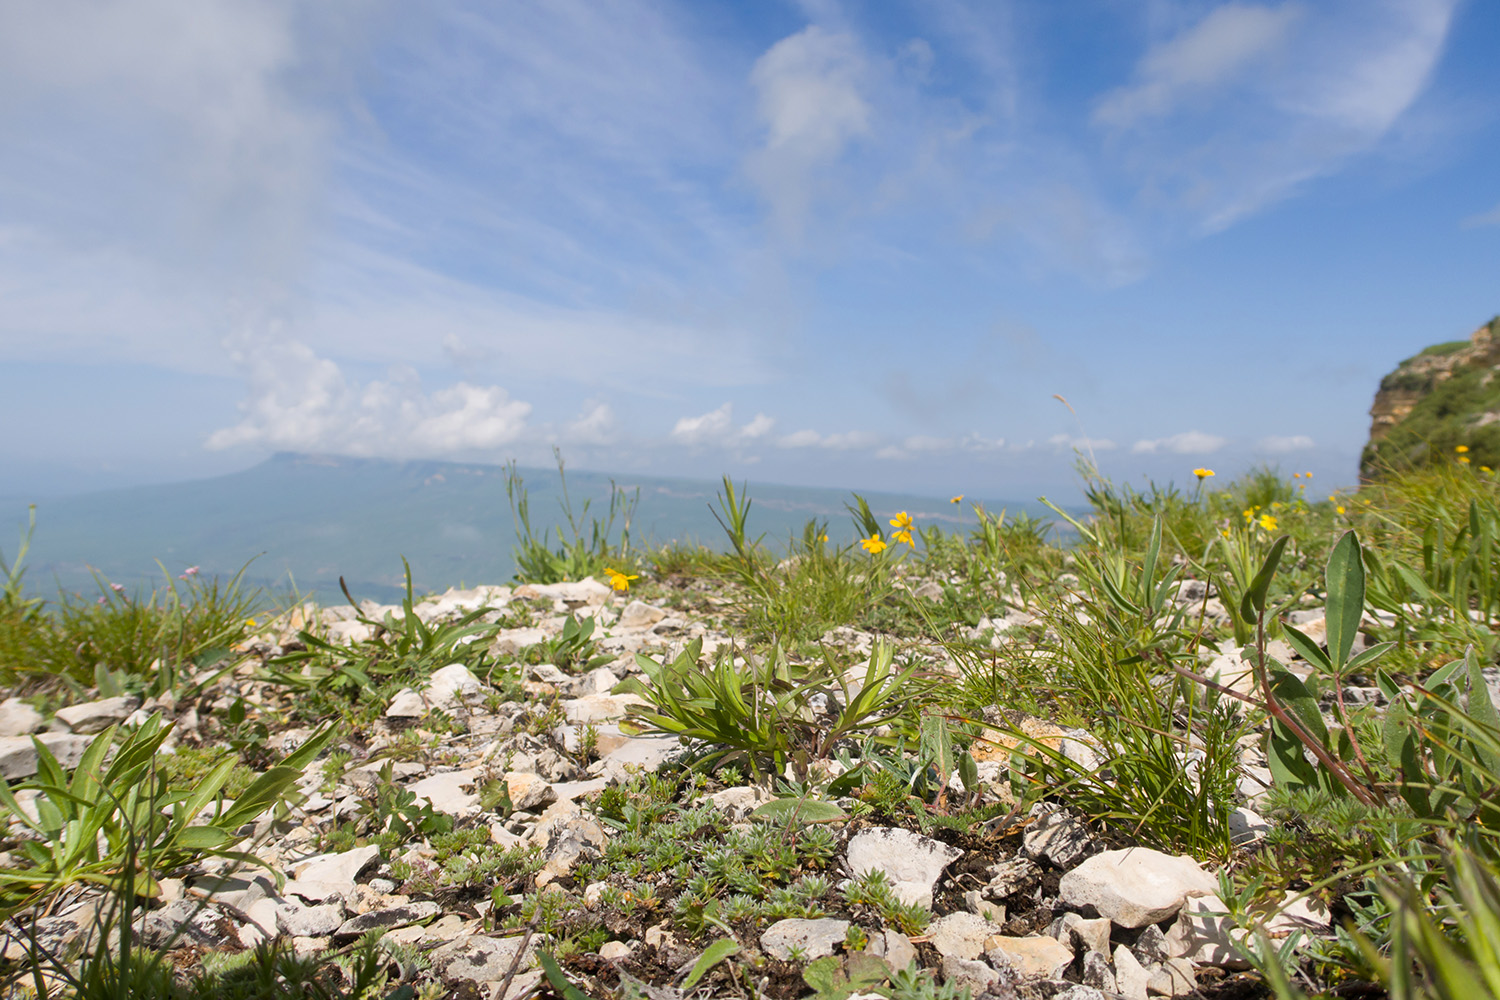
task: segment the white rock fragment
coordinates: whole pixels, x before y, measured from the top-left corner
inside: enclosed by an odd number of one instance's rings
[[[944,868],[962,855],[961,850],[901,828],[878,827],[862,831],[850,839],[847,850],[847,860],[852,875],[858,877],[872,870],[879,870],[888,877],[898,898],[909,904],[931,907],[933,890]]]
[[[927,929],[927,936],[936,950],[943,956],[954,956],[964,959],[973,960],[983,955],[1003,933],[1003,928],[969,911],[956,911],[931,921]]]
[[[761,948],[768,954],[782,960],[790,960],[794,948],[806,959],[810,960],[833,954],[836,949],[842,945],[850,925],[849,921],[830,918],[810,919],[790,918],[775,922],[762,933],[760,940]]]
[[[1030,977],[1059,978],[1075,957],[1072,949],[1051,936],[1039,935],[1024,937],[1002,936],[992,938],[987,942],[986,955],[992,963],[997,965],[1002,961],[1008,964],[1019,974]]]
[[[1187,898],[1217,892],[1217,881],[1186,855],[1172,856],[1146,847],[1109,851],[1093,856],[1062,877],[1059,887],[1059,897],[1074,908],[1092,907],[1121,927],[1142,927],[1164,920],[1178,912]]]

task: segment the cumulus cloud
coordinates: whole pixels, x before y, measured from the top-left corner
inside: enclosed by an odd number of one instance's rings
[[[1289,436],[1268,436],[1261,439],[1256,443],[1256,450],[1273,454],[1285,454],[1313,449],[1316,445],[1311,437],[1304,435],[1291,435]]]
[[[765,143],[747,159],[746,172],[771,207],[776,222],[786,235],[799,235],[818,188],[826,181],[825,171],[839,159],[849,142],[870,131],[870,108],[859,87],[866,65],[853,36],[813,25],[773,45],[756,63],[749,78],[758,95],[757,111],[766,128]]]
[[[1183,455],[1196,454],[1209,454],[1222,448],[1228,441],[1222,437],[1195,430],[1180,433],[1159,439],[1145,439],[1137,441],[1131,448],[1132,453],[1141,454],[1152,454],[1160,452]]]
[[[764,437],[771,431],[775,423],[774,419],[762,413],[758,413],[745,425],[736,428],[733,423],[733,405],[729,401],[716,409],[700,415],[679,418],[671,431],[672,439],[682,444],[693,446],[715,445],[720,446],[735,446]]]
[[[234,355],[246,374],[250,395],[239,405],[244,417],[235,425],[212,432],[205,444],[216,451],[240,446],[388,457],[453,454],[491,450],[518,439],[525,427],[532,405],[511,398],[504,388],[460,383],[426,394],[414,370],[396,369],[389,380],[361,384],[348,378],[337,364],[296,341],[277,341]]]
[[[822,448],[832,450],[848,450],[873,447],[879,442],[878,437],[872,433],[856,431],[831,433],[826,435],[810,429],[803,429],[781,437],[776,443],[781,447],[790,449],[805,448]]]
[[[616,439],[618,432],[618,421],[615,413],[609,403],[601,401],[586,401],[582,412],[579,416],[565,426],[563,436],[567,442],[588,445],[603,445],[611,443]]]

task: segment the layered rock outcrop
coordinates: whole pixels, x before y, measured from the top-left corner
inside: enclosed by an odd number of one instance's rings
[[[1423,467],[1439,457],[1453,456],[1461,445],[1472,464],[1494,467],[1500,462],[1500,350],[1500,316],[1475,331],[1468,340],[1437,344],[1406,360],[1382,379],[1370,412],[1372,420],[1369,440],[1361,456],[1360,473],[1363,481],[1376,481],[1391,472]]]

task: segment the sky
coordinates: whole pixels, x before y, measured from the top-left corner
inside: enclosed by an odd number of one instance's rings
[[[1264,462],[1332,486],[1352,483],[1379,377],[1428,344],[1463,338],[1500,311],[1500,5],[1476,0],[1068,0],[715,2],[378,0],[13,0],[0,6],[0,427],[0,494],[46,494],[200,477],[246,468],[279,451],[548,464],[555,445],[576,468],[940,494],[1077,497],[1080,453],[1119,482],[1189,482],[1198,466],[1229,476]]]

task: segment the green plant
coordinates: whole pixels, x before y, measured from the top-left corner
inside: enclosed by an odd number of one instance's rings
[[[946,982],[940,986],[936,982],[934,974],[930,971],[920,969],[914,960],[907,968],[891,974],[888,986],[879,988],[875,991],[893,1000],[969,1000],[972,991],[967,987],[958,987],[954,982]]]
[[[387,761],[379,771],[369,797],[362,800],[358,810],[362,828],[370,835],[393,844],[400,844],[413,835],[426,836],[451,831],[453,823],[452,817],[434,810],[429,802],[418,802],[413,792],[393,780],[393,762]]]
[[[756,775],[767,769],[780,774],[790,760],[804,775],[809,761],[827,759],[838,742],[889,723],[913,707],[911,685],[916,669],[894,670],[892,649],[882,641],[872,650],[862,686],[852,692],[830,654],[820,663],[795,671],[778,644],[762,657],[746,656],[740,667],[732,650],[722,650],[711,670],[700,669],[701,641],[695,640],[669,665],[637,653],[636,661],[650,681],[632,686],[649,703],[631,716],[641,726],[678,736],[684,742],[708,744],[716,764],[728,764],[743,760]],[[810,703],[813,694],[836,697],[843,707],[832,718],[814,713]]]
[[[561,451],[554,447],[560,482],[559,504],[567,524],[567,538],[559,527],[559,548],[552,550],[549,528],[538,539],[531,524],[528,492],[513,460],[506,468],[506,492],[512,509],[517,539],[515,554],[518,581],[532,583],[553,583],[601,575],[610,562],[630,564],[630,526],[639,497],[639,489],[633,495],[611,482],[607,516],[603,521],[588,516],[592,501],[586,500],[576,515],[571,503]],[[623,521],[618,544],[611,541],[617,517]],[[590,525],[585,535],[584,521]]]
[[[480,673],[486,669],[487,640],[498,628],[481,620],[488,610],[480,608],[452,621],[427,623],[416,613],[410,566],[403,556],[405,589],[400,618],[388,612],[379,622],[365,615],[340,577],[340,585],[349,604],[356,609],[356,620],[372,630],[371,637],[351,647],[343,647],[305,628],[297,634],[303,647],[267,661],[259,678],[286,687],[297,694],[297,710],[307,715],[350,711],[373,691],[382,703],[396,687],[408,686],[440,667],[457,661]]]
[[[254,864],[258,860],[236,849],[239,828],[290,799],[294,783],[331,737],[331,730],[321,731],[250,784],[230,806],[221,800],[221,792],[237,762],[226,757],[194,786],[170,786],[153,761],[170,728],[154,715],[125,738],[106,767],[105,761],[118,729],[108,729],[90,742],[71,778],[43,743],[34,740],[38,775],[17,787],[37,791],[35,820],[20,807],[11,789],[0,782],[0,811],[36,836],[19,842],[16,853],[21,863],[0,869],[0,918],[12,916],[82,882],[117,889],[127,872],[152,895],[157,875],[204,857],[217,856]],[[149,865],[138,873],[126,862],[139,856]],[[189,825],[211,806],[209,823]]]
[[[611,656],[599,654],[597,642],[593,637],[597,622],[593,616],[580,620],[570,613],[565,620],[562,628],[557,636],[529,648],[527,652],[527,659],[550,663],[565,671],[585,671],[610,662]]]

